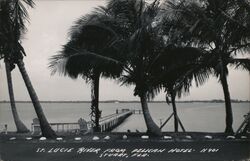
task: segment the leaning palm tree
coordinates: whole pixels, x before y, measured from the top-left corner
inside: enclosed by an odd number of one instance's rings
[[[135,85],[134,91],[134,95],[140,98],[141,105],[143,112],[143,114],[147,128],[147,132],[152,135],[161,135],[160,129],[153,120],[150,114],[147,102],[147,100],[151,98],[160,91],[160,86],[151,84],[152,80],[152,77],[149,73],[151,66],[152,61],[157,58],[158,52],[158,47],[162,41],[154,30],[153,24],[157,15],[159,10],[159,6],[158,1],[148,4],[143,0],[137,0],[133,1],[129,0],[119,0],[117,1],[111,1],[108,3],[108,7],[115,16],[116,17],[123,20],[122,24],[123,32],[125,33],[121,33],[126,41],[124,47],[125,46],[122,50],[126,58],[126,62],[123,66],[124,70],[124,74],[120,78],[121,84],[131,85]]]
[[[121,58],[117,49],[118,41],[118,34],[110,27],[116,23],[112,22],[110,16],[104,7],[99,7],[91,14],[81,17],[71,29],[70,36],[71,36],[70,40],[63,48],[60,54],[56,55],[51,58],[50,67],[52,69],[52,73],[58,72],[71,77],[75,79],[79,76],[91,83],[91,119],[94,124],[94,131],[98,132],[100,129],[99,120],[101,116],[101,112],[99,109],[99,85],[100,77],[109,78],[115,78],[119,77],[122,72],[122,66],[116,61],[109,61],[117,59],[117,60],[121,61]]]
[[[5,45],[3,49],[7,48],[9,53],[5,53],[6,59],[8,63],[10,60],[11,65],[17,65],[22,76],[30,96],[37,115],[39,120],[40,125],[43,136],[52,138],[56,136],[54,131],[51,128],[44,114],[41,106],[39,102],[38,98],[32,85],[26,70],[25,67],[23,60],[23,56],[26,56],[25,51],[20,42],[22,36],[25,32],[26,31],[25,22],[28,18],[28,14],[23,2],[27,5],[33,7],[34,5],[33,1],[31,0],[19,1],[21,0],[14,0],[5,2],[9,3],[9,11],[8,15],[10,19],[10,21],[7,28],[4,28],[4,32],[2,33],[8,33],[4,35],[6,40],[9,40],[8,44]],[[6,24],[9,22],[3,22]],[[8,64],[7,67],[8,69]]]
[[[167,19],[172,23],[166,23],[165,26],[166,31],[170,31],[170,29],[176,31],[185,43],[191,44],[196,47],[206,48],[204,49],[210,54],[206,59],[206,65],[213,70],[214,75],[219,78],[224,93],[226,114],[226,127],[225,132],[229,133],[233,132],[232,124],[233,122],[233,118],[230,95],[227,78],[228,72],[228,65],[250,71],[250,60],[245,58],[238,58],[236,57],[239,51],[249,51],[250,47],[249,17],[248,3],[244,3],[244,5],[240,2],[227,0],[223,1],[210,0],[202,2],[196,1],[169,1],[166,6]]]
[[[14,69],[14,64],[15,63],[11,62],[12,52],[13,52],[10,45],[11,43],[10,41],[13,36],[11,32],[7,32],[11,30],[11,19],[10,15],[11,7],[9,2],[5,1],[1,1],[0,4],[0,31],[1,35],[0,46],[0,55],[1,55],[0,59],[3,58],[4,58],[6,74],[10,101],[11,109],[15,125],[16,125],[17,133],[24,133],[29,132],[28,128],[25,125],[21,120],[18,114],[16,107],[14,95],[12,80],[11,71],[13,67]]]

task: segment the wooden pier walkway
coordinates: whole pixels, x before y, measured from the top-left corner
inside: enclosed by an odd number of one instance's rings
[[[115,127],[119,126],[122,122],[132,114],[133,114],[132,110],[124,110],[120,112],[119,111],[114,114],[108,115],[104,117],[101,118],[100,121],[101,132],[110,131],[112,131]]]
[[[93,124],[91,121],[85,121],[84,119],[80,118],[77,122],[67,123],[69,122],[61,123],[50,123],[51,128],[56,132],[59,133],[79,133],[81,132],[84,133],[92,130]],[[110,131],[111,131],[118,126],[127,118],[131,115],[134,114],[134,111],[129,109],[124,109],[120,110],[116,110],[116,113],[115,113],[101,117],[100,120],[100,124],[101,132]],[[41,131],[39,122],[37,118],[35,118],[34,120],[33,118],[33,123],[31,125],[31,132],[34,134],[40,134]]]

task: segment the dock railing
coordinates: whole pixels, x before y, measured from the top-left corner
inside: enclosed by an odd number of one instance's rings
[[[88,121],[88,122],[81,118],[77,121],[79,122],[74,122],[70,123],[66,122],[62,123],[49,123],[49,124],[54,131],[58,133],[76,133],[85,132],[91,128],[92,126],[90,121]],[[39,121],[36,117],[34,120],[33,118],[33,123],[31,125],[31,132],[34,134],[40,134],[41,132],[40,123],[39,125]]]
[[[58,132],[68,132],[77,131],[79,128],[80,130],[79,123],[50,123],[50,125],[52,128],[54,130]]]

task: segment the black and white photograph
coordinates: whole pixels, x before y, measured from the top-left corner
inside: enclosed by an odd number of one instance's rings
[[[245,0],[0,0],[0,161],[250,161],[250,0]]]

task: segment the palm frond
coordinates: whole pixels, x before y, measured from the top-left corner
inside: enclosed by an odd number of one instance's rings
[[[102,77],[115,78],[119,76],[122,72],[124,64],[124,59],[121,53],[122,44],[123,40],[121,36],[117,34],[116,30],[119,30],[119,28],[114,28],[120,25],[113,18],[110,14],[108,8],[104,7],[98,7],[90,14],[83,16],[75,22],[75,23],[71,28],[69,33],[70,39],[68,43],[64,45],[60,55],[58,56],[52,57],[49,67],[52,68],[52,73],[56,72],[56,64],[59,63],[60,68],[61,64],[59,59],[67,59],[66,63],[61,63],[66,66],[63,71],[64,73],[67,72],[67,75],[73,78],[77,78],[79,75],[83,76],[87,79],[90,78],[93,73],[94,72],[98,71]]]
[[[64,55],[60,53],[61,54],[54,55],[49,59],[49,63],[50,62],[48,66],[49,68],[50,70],[51,68],[51,75],[54,75],[55,73],[64,74],[62,75],[67,75],[66,68],[65,70],[66,63],[68,59],[68,58],[64,56]]]
[[[250,71],[250,59],[246,58],[234,58],[229,60],[229,65],[234,66],[236,70],[237,69],[242,69],[248,71]]]

